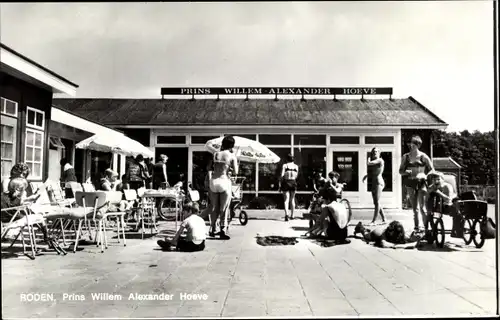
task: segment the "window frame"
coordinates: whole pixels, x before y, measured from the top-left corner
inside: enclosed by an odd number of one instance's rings
[[[4,97],[0,97],[0,112],[3,116],[4,115],[17,118],[18,116],[19,108],[19,106],[18,102],[15,101]],[[15,114],[7,113],[6,102],[9,101],[15,104]]]
[[[33,164],[33,169],[35,164],[40,164],[41,171],[40,172],[40,176],[35,175],[34,168],[30,174],[33,180],[38,180],[43,178],[43,169],[44,149],[45,141],[44,143],[45,132],[43,131],[37,130],[30,128],[27,127],[26,130],[25,140],[24,153],[24,159],[26,164],[30,163]],[[35,144],[36,140],[36,133],[41,134],[41,146],[39,147],[35,145],[28,145],[27,140],[28,132],[32,132],[34,134],[34,138],[33,143]],[[33,159],[31,160],[27,160],[27,148],[30,147],[34,149],[34,150],[39,148],[41,151],[40,161],[35,161],[35,152],[33,152]]]
[[[45,131],[45,112],[38,109],[27,106],[26,109],[26,127],[43,131]],[[28,121],[29,117],[28,114],[31,110],[32,111],[35,113],[35,124],[30,124]],[[38,113],[42,114],[42,126],[40,126],[36,125],[36,114]]]
[[[0,156],[0,161],[8,161],[12,162],[12,164],[11,168],[15,165],[16,159],[16,138],[17,124],[11,124],[2,122],[0,128],[1,131],[1,126],[4,126],[9,127],[13,129],[13,132],[12,141],[8,141],[3,139],[4,135],[2,134],[0,138],[0,142],[2,143],[9,144],[12,146],[12,158],[5,158]],[[10,170],[6,171],[8,172],[2,172],[2,176],[1,174],[2,179],[10,176]]]

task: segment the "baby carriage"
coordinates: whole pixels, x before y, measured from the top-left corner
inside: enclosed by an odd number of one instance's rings
[[[235,177],[232,184],[232,196],[230,206],[230,213],[229,222],[231,222],[234,217],[238,216],[240,224],[244,226],[248,223],[248,216],[246,211],[242,210],[241,206],[242,200],[242,185],[246,178],[244,177]]]

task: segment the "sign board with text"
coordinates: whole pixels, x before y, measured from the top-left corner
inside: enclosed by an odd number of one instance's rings
[[[392,95],[393,89],[389,87],[371,88],[373,87],[350,87],[336,88],[314,87],[228,87],[206,88],[201,87],[185,88],[170,88],[161,88],[161,95],[243,95]]]

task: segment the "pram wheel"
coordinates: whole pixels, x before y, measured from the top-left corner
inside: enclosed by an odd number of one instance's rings
[[[476,248],[480,248],[484,245],[485,241],[485,237],[484,239],[481,232],[481,219],[475,219],[472,229],[472,238]]]
[[[347,199],[341,199],[340,202],[341,203],[343,204],[348,212],[348,224],[351,220],[352,216],[352,211],[350,203]]]
[[[239,215],[239,218],[240,224],[244,226],[245,225],[248,223],[248,216],[246,212],[247,211],[242,210]]]
[[[463,223],[462,228],[463,232],[463,236],[462,237],[466,245],[469,245],[473,240],[473,234],[472,221],[469,219],[464,219],[462,223]]]
[[[434,234],[435,240],[437,247],[442,248],[444,247],[445,237],[445,232],[443,220],[441,218],[437,218],[435,222],[433,228],[434,226]]]

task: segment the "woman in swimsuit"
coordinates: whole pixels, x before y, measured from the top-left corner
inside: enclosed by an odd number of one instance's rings
[[[354,232],[355,237],[359,232],[367,243],[374,242],[374,245],[383,248],[398,248],[411,249],[417,247],[422,237],[414,231],[409,234],[406,232],[402,224],[398,221],[392,221],[388,226],[379,226],[373,229],[365,228],[360,221],[356,226]]]
[[[434,170],[433,165],[429,157],[418,149],[422,146],[422,140],[417,134],[411,137],[410,148],[410,152],[403,155],[402,161],[400,166],[399,173],[403,176],[407,191],[410,196],[410,200],[414,215],[414,222],[415,230],[419,230],[419,224],[418,211],[420,211],[422,218],[422,222],[426,231],[428,230],[426,215],[424,209],[426,201],[425,199],[427,191],[426,182],[426,174],[429,172]]]
[[[363,182],[368,178],[371,185],[371,189],[372,197],[375,209],[374,214],[371,225],[375,225],[376,220],[379,213],[382,219],[382,224],[385,224],[385,218],[384,214],[383,209],[380,204],[380,198],[385,185],[382,175],[384,168],[384,160],[380,156],[380,150],[375,146],[371,151],[371,155],[368,161],[368,175],[363,177]]]
[[[209,234],[212,238],[215,234],[215,230],[217,217],[220,217],[220,239],[230,239],[226,234],[227,220],[231,198],[231,192],[232,182],[229,176],[229,169],[231,168],[234,174],[238,175],[238,165],[236,157],[233,151],[235,141],[232,136],[227,136],[222,140],[221,151],[214,154],[213,172],[209,172],[210,183],[209,181],[210,194],[213,211],[212,210],[211,226]]]
[[[283,193],[284,197],[285,221],[288,221],[288,213],[289,205],[291,202],[291,212],[290,219],[293,219],[295,204],[295,193],[297,188],[297,184],[296,180],[298,176],[298,166],[294,162],[293,156],[290,153],[287,157],[287,163],[283,165],[282,169],[281,178],[281,183],[280,188]]]

